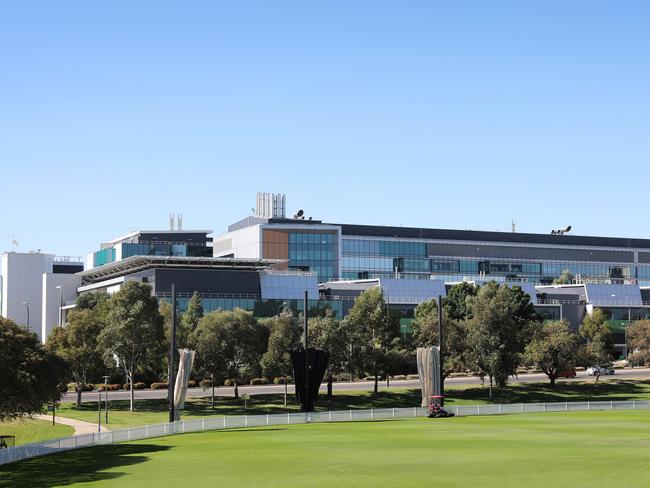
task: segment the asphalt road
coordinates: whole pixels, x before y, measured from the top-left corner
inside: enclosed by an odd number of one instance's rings
[[[284,392],[284,385],[266,385],[250,386],[239,386],[239,393],[248,393],[252,395],[269,394],[279,394]],[[650,368],[617,369],[614,377],[623,377],[627,379],[650,379]],[[338,382],[334,384],[334,391],[357,390],[373,390],[374,382]],[[162,399],[167,398],[167,390],[135,390],[135,399]],[[481,380],[477,377],[458,377],[445,379],[445,386],[460,385],[481,385]],[[518,376],[516,381],[523,383],[543,382],[548,380],[545,374],[528,374]],[[390,382],[390,387],[401,388],[408,387],[415,388],[420,386],[418,380],[394,380]],[[129,400],[129,391],[109,391],[109,400]],[[204,391],[200,388],[193,388],[188,390],[188,397],[207,397],[211,396],[211,390]],[[234,396],[234,391],[232,387],[219,387],[215,389],[215,395],[229,397]],[[83,392],[82,397],[82,402],[96,402],[99,394],[95,392]],[[557,381],[571,381],[584,380],[590,378],[584,371],[578,371],[576,379],[561,379]],[[71,403],[76,401],[76,393],[65,393],[61,402]],[[289,393],[294,394],[294,386],[289,384]],[[380,384],[380,388],[385,388],[386,384],[383,380]],[[327,390],[324,383],[321,387],[321,391]],[[606,376],[600,380],[610,377]]]

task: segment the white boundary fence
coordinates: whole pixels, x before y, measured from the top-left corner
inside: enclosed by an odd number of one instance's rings
[[[0,450],[0,465],[40,456],[81,448],[145,439],[175,434],[239,428],[316,423],[356,421],[368,421],[386,419],[401,419],[427,416],[427,408],[413,407],[411,408],[393,408],[362,410],[352,410],[299,413],[211,417],[115,430],[107,432],[87,434],[21,445]],[[589,411],[604,410],[635,410],[650,409],[650,401],[631,401],[566,402],[515,404],[485,404],[450,406],[446,409],[460,416],[494,415],[524,413]]]

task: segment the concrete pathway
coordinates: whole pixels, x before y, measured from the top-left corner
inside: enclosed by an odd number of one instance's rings
[[[56,415],[55,420],[56,423],[70,426],[75,429],[74,435],[80,435],[98,432],[98,426],[94,423],[63,417]],[[52,419],[52,415],[34,415],[33,417],[40,420],[51,421]],[[101,432],[107,432],[111,430],[101,425]]]

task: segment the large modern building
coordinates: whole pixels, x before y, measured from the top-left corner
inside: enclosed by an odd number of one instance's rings
[[[238,307],[253,311],[257,317],[268,317],[287,307],[301,312],[304,290],[308,290],[310,307],[329,307],[340,317],[345,316],[359,294],[370,287],[380,287],[390,309],[401,312],[404,332],[408,333],[414,309],[419,303],[444,294],[453,283],[462,281],[480,283],[491,280],[522,288],[545,319],[568,319],[575,327],[597,307],[606,310],[616,331],[619,350],[624,351],[624,328],[630,321],[650,316],[650,240],[576,236],[560,232],[537,234],[395,227],[332,223],[311,219],[301,210],[290,216],[286,214],[286,197],[282,194],[258,193],[255,213],[230,226],[225,233],[212,238],[210,230],[184,230],[170,218],[170,230],[136,231],[100,245],[100,249],[87,257],[85,270],[79,261],[59,260],[49,255],[7,253],[3,259],[2,314],[26,324],[27,305],[31,308],[31,324],[43,340],[54,326],[65,323],[67,310],[74,307],[77,295],[93,291],[116,292],[125,282],[135,280],[151,284],[153,294],[161,300],[170,300],[171,284],[175,282],[181,311],[195,291],[201,295],[205,312]],[[552,284],[564,273],[564,284]]]
[[[650,239],[638,239],[580,236],[563,233],[536,234],[508,232],[494,232],[330,223],[308,218],[301,211],[287,219],[284,195],[265,194],[267,199],[282,200],[284,206],[260,205],[260,196],[255,214],[229,226],[227,232],[214,238],[214,256],[220,257],[281,259],[286,261],[289,269],[317,272],[320,283],[334,279],[364,279],[384,277],[438,279],[449,282],[464,280],[481,281],[486,280],[527,282],[535,284],[550,284],[568,269],[579,283],[634,284],[650,286]]]

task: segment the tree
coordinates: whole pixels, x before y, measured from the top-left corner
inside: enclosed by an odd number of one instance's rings
[[[161,361],[165,351],[164,340],[163,320],[158,310],[158,303],[151,293],[151,288],[149,284],[133,281],[129,281],[124,284],[120,290],[111,296],[109,304],[110,308],[107,319],[107,323],[100,334],[98,342],[109,364],[116,358],[126,374],[130,387],[130,411],[134,410],[134,378],[139,366],[148,360],[156,360]]]
[[[58,327],[53,330],[45,345],[47,349],[61,357],[66,363],[74,381],[77,393],[77,406],[81,405],[82,392],[89,376],[93,376],[101,370],[102,364],[102,357],[97,345],[97,339],[103,326],[92,309],[85,308],[71,310],[68,314],[68,322],[65,327]]]
[[[270,379],[276,376],[281,376],[285,385],[284,404],[287,405],[287,377],[292,375],[292,366],[290,352],[298,348],[300,344],[302,328],[298,320],[290,311],[285,309],[278,315],[270,319],[266,320],[264,324],[270,332],[268,339],[267,349],[261,360],[261,364],[263,375]]]
[[[650,320],[641,320],[632,324],[627,327],[627,339],[629,347],[632,352],[631,361],[642,364],[650,362]]]
[[[598,364],[610,362],[614,352],[614,341],[612,332],[606,322],[608,318],[607,314],[600,308],[595,308],[591,315],[587,314],[579,328],[579,334],[586,342],[586,355],[588,360]]]
[[[526,346],[525,355],[526,359],[540,369],[548,376],[552,388],[555,388],[555,382],[561,372],[574,368],[577,360],[576,352],[579,348],[579,339],[576,334],[572,333],[568,322],[562,320],[558,321],[547,322],[535,332],[532,341]]]
[[[443,361],[443,381],[450,373],[466,369],[467,357],[467,333],[464,321],[450,318],[447,314],[447,309],[443,301]],[[437,299],[432,299],[417,306],[414,312],[415,319],[412,323],[413,331],[413,339],[415,347],[424,347],[439,346],[438,329],[438,314]]]
[[[76,309],[89,309],[100,310],[104,308],[110,297],[107,293],[101,292],[86,292],[78,296],[76,302]]]
[[[210,378],[210,383],[212,390],[211,403],[213,409],[214,407],[214,388],[217,381],[222,382],[225,378],[226,364],[225,366],[226,356],[226,328],[223,322],[228,318],[220,311],[216,311],[208,314],[201,319],[196,328],[190,337],[191,346],[196,352],[195,366],[204,379]]]
[[[566,269],[562,271],[561,276],[553,280],[553,284],[572,284],[574,280],[574,276],[570,269]]]
[[[0,317],[0,422],[6,420],[44,411],[44,405],[58,401],[62,391],[61,385],[65,383],[67,374],[65,362],[56,355],[41,347],[36,335],[27,331],[24,327],[18,325],[11,320]]]
[[[329,310],[322,316],[313,318],[309,320],[309,341],[314,347],[325,351],[329,353],[329,358],[327,372],[327,397],[331,400],[333,393],[333,376],[344,372],[349,360],[348,354],[349,334],[348,327],[349,323],[345,321],[337,320],[333,311]]]
[[[449,319],[459,321],[471,318],[471,311],[468,304],[468,297],[476,296],[477,292],[477,287],[470,283],[462,282],[452,286],[443,300],[443,309]]]
[[[200,320],[204,315],[204,311],[202,303],[202,299],[198,292],[195,291],[188,303],[187,310],[182,316],[180,321],[183,328],[187,331],[188,335],[192,333],[196,328]]]
[[[238,386],[239,382],[260,373],[260,360],[266,349],[269,331],[259,324],[251,312],[236,308],[231,311],[218,310],[205,315],[199,322],[197,328],[192,335],[191,342],[197,353],[197,361],[203,373],[210,376],[214,380],[221,376],[232,379],[235,384],[235,397],[238,398]]]
[[[385,355],[389,349],[393,339],[399,336],[399,325],[395,320],[391,320],[386,312],[386,305],[380,288],[372,288],[361,293],[357,298],[354,305],[350,310],[345,320],[349,327],[351,339],[361,353],[362,365],[368,369],[372,369],[374,378],[374,393],[378,393],[378,367],[384,359]]]
[[[493,382],[500,388],[505,387],[511,375],[516,375],[516,371],[521,362],[524,349],[530,340],[534,322],[538,319],[529,296],[516,286],[500,285],[493,281],[485,284],[479,288],[477,295],[468,299],[469,308],[472,316],[467,322],[468,353],[476,368],[490,378],[490,399],[492,395]]]

